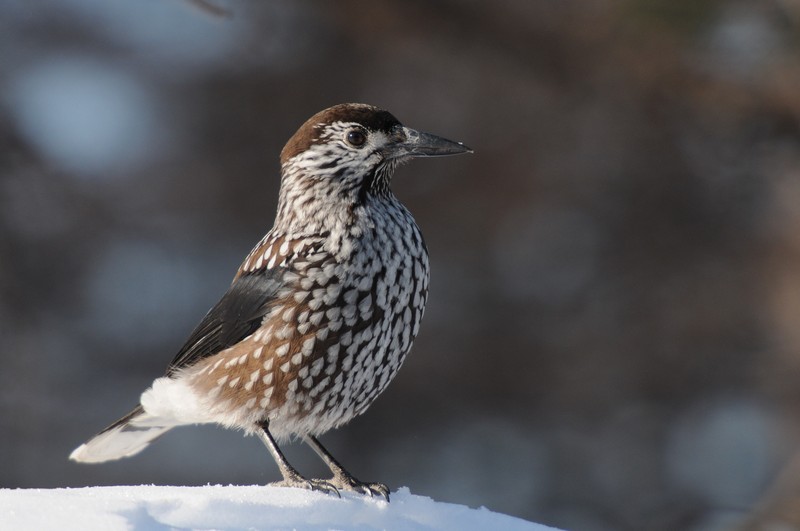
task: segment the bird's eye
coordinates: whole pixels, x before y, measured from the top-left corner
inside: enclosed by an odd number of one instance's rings
[[[346,135],[346,142],[355,147],[360,147],[364,145],[366,141],[366,136],[365,132],[359,129],[353,129],[348,131]]]

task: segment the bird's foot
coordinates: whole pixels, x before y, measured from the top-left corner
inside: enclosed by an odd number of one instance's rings
[[[355,492],[367,495],[371,497],[381,496],[389,503],[389,489],[385,484],[379,483],[362,482],[348,474],[337,474],[328,482],[339,490]]]
[[[286,477],[281,481],[270,483],[270,486],[282,487],[299,488],[315,491],[319,491],[328,494],[334,494],[338,497],[341,497],[339,490],[333,483],[334,482],[318,479],[307,479],[299,475]]]

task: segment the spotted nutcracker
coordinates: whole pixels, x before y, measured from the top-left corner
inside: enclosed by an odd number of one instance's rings
[[[320,443],[317,437],[364,412],[397,373],[417,334],[427,298],[429,267],[427,249],[413,217],[391,192],[390,182],[397,165],[413,157],[439,156],[472,152],[465,145],[405,127],[389,112],[364,104],[341,104],[319,112],[300,127],[281,152],[281,184],[275,225],[245,258],[227,292],[202,320],[161,377],[142,394],[138,407],[75,450],[70,457],[77,462],[96,463],[135,455],[172,427],[209,422],[258,435],[270,451],[284,479],[277,485],[315,489],[336,493],[341,489],[390,497],[385,484],[360,482],[347,472]],[[312,447],[334,474],[331,480],[305,479],[289,464],[276,443],[297,436]]]

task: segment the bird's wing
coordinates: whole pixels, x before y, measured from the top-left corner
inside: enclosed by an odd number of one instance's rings
[[[269,311],[271,302],[275,300],[282,283],[283,272],[282,268],[262,269],[245,274],[237,275],[229,289],[215,306],[211,308],[190,336],[168,367],[167,375],[172,375],[178,370],[192,365],[199,361],[239,342],[259,328],[263,318]]]

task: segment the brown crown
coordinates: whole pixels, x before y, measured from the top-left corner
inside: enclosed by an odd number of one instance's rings
[[[334,106],[319,112],[307,120],[289,140],[281,152],[281,164],[307,149],[313,144],[317,143],[325,125],[331,124],[338,121],[345,122],[355,122],[372,131],[381,131],[388,132],[400,123],[390,112],[367,104],[347,103]]]

